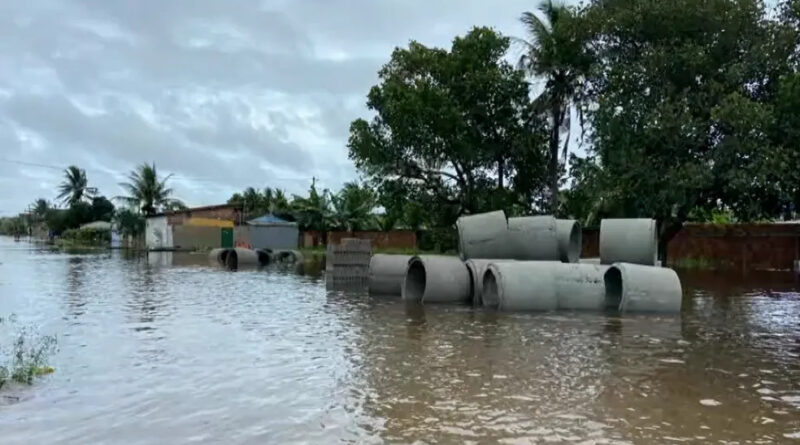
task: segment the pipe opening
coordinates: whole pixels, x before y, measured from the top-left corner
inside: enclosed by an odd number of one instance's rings
[[[406,300],[417,301],[417,302],[422,301],[426,285],[426,273],[424,265],[421,261],[416,260],[410,263],[408,269],[404,283],[404,290],[403,295]]]
[[[264,265],[268,265],[271,261],[271,252],[268,248],[264,250],[257,250],[256,252],[259,264]]]
[[[604,274],[605,294],[605,303],[606,309],[613,310],[619,309],[622,299],[623,287],[623,283],[621,271],[617,267],[612,267]]]
[[[477,296],[476,293],[477,283],[475,275],[477,272],[474,265],[471,263],[466,263],[467,270],[469,275],[469,281],[470,289],[469,293],[470,299],[469,301],[479,305],[475,300]]]
[[[574,223],[571,228],[569,238],[569,242],[567,254],[567,258],[570,263],[578,262],[580,258],[582,249],[582,231],[580,226],[578,223]]]
[[[499,308],[499,289],[498,280],[493,270],[490,268],[486,270],[483,279],[482,301],[484,306],[494,308]]]
[[[224,258],[224,263],[227,269],[232,270],[238,270],[238,255],[235,250],[231,249],[222,254],[222,258]]]

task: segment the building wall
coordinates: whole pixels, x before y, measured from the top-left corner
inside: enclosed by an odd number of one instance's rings
[[[670,242],[668,248],[668,261],[670,265],[690,265],[694,263],[707,267],[722,269],[734,269],[743,271],[754,270],[792,270],[794,260],[800,259],[800,224],[687,224]],[[599,229],[584,229],[582,258],[599,257]]]
[[[245,226],[237,226],[234,230],[234,241],[236,246],[247,247],[255,249],[267,248],[272,249],[296,249],[298,246],[298,230],[297,226],[285,225],[269,225],[265,226],[255,225],[247,225]]]
[[[328,232],[326,241],[330,244],[340,244],[343,238],[347,238],[368,239],[372,241],[373,248],[407,248],[412,249],[417,247],[417,237],[415,231],[407,230],[396,230],[394,231],[369,231],[347,232],[342,231]]]
[[[173,242],[176,250],[196,250],[213,248],[217,248],[221,247],[221,228],[217,227],[194,226],[180,225],[172,226],[173,234]]]
[[[152,250],[163,249],[169,249],[173,248],[173,234],[172,229],[167,223],[167,216],[158,216],[147,218],[146,223],[145,241],[147,248]]]
[[[187,220],[195,218],[232,221],[236,224],[243,224],[241,211],[235,206],[213,206],[215,207],[189,209],[182,211],[171,212],[166,215],[170,225],[179,225],[184,224]]]

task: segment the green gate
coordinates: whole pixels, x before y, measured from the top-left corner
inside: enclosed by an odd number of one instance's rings
[[[234,237],[233,228],[221,228],[221,248],[234,248]]]

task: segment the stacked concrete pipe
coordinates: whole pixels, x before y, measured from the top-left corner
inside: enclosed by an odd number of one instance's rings
[[[513,253],[507,240],[508,224],[503,210],[486,213],[459,217],[456,223],[458,232],[459,252],[462,261],[474,258],[487,259],[513,258]]]
[[[496,262],[515,261],[513,260],[474,259],[469,259],[465,263],[470,273],[470,277],[472,281],[472,293],[471,300],[474,306],[481,306],[482,304],[483,277],[489,265]]]
[[[680,312],[682,304],[682,290],[680,280],[675,271],[668,268],[657,267],[623,263],[618,263],[611,266],[604,274],[604,280],[607,305],[611,307],[616,307],[621,313],[630,312],[658,312],[675,313]]]
[[[611,264],[620,262],[653,266],[657,264],[658,251],[657,232],[657,226],[655,221],[651,219],[605,219],[601,221],[599,247],[601,264]]]
[[[563,263],[577,263],[580,259],[582,248],[582,232],[580,224],[574,220],[566,220],[556,219],[556,230],[560,259]]]
[[[423,255],[412,257],[408,262],[402,289],[402,299],[409,301],[428,303],[457,303],[466,302],[471,296],[471,281],[468,269],[459,258],[449,256]]]
[[[556,282],[553,272],[554,262],[526,261],[524,262],[493,262],[489,264],[483,278],[483,286],[482,299],[484,307],[507,311],[544,311],[555,310],[558,306],[556,290]]]
[[[508,218],[508,227],[507,244],[513,255],[505,257],[519,260],[538,261],[557,261],[561,258],[556,226],[556,219],[551,216],[529,216],[525,217]]]
[[[368,286],[369,293],[373,294],[390,295],[402,295],[402,287],[409,261],[412,257],[409,255],[398,255],[374,254],[370,259],[369,269]]]

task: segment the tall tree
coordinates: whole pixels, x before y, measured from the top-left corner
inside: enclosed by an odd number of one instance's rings
[[[88,186],[88,180],[85,171],[73,165],[64,170],[64,180],[59,186],[59,194],[56,198],[62,200],[65,205],[73,206],[85,199],[89,199],[96,193],[96,189]]]
[[[595,32],[591,43],[599,55],[590,81],[596,106],[591,114],[592,162],[583,162],[574,196],[593,196],[599,216],[652,217],[659,221],[659,244],[662,260],[666,261],[667,243],[693,215],[729,209],[740,221],[773,217],[782,213],[786,197],[780,182],[792,165],[789,161],[796,150],[774,139],[775,118],[774,108],[787,78],[793,70],[790,57],[796,46],[796,29],[773,17],[760,0],[673,0],[668,2],[632,0],[593,0],[584,15],[585,27]],[[790,92],[783,103],[791,104]]]
[[[128,192],[128,196],[118,196],[117,199],[137,209],[147,216],[157,213],[158,211],[177,206],[180,207],[184,205],[181,202],[171,197],[173,190],[167,187],[166,183],[172,175],[168,175],[162,179],[159,178],[155,164],[149,165],[145,163],[140,165],[128,175],[129,182],[120,183],[120,186]]]
[[[317,190],[315,180],[310,186],[308,198],[295,195],[291,205],[298,224],[304,229],[314,230],[325,233],[331,228],[333,221],[333,216],[331,208],[329,191],[325,188],[321,193]]]
[[[339,192],[331,196],[331,200],[334,211],[334,217],[336,225],[340,228],[346,231],[355,231],[372,229],[378,225],[378,221],[373,212],[377,205],[377,197],[375,192],[367,186],[361,186],[353,181],[345,184]]]
[[[518,67],[540,82],[544,82],[544,90],[535,100],[536,108],[549,115],[548,167],[550,194],[550,211],[556,213],[558,209],[558,200],[562,169],[559,158],[566,160],[570,141],[571,114],[573,107],[580,117],[583,124],[582,112],[579,105],[582,100],[582,86],[592,60],[581,37],[579,15],[575,10],[560,4],[554,4],[552,0],[545,0],[540,3],[538,16],[535,12],[524,12],[520,19],[527,31],[527,39],[516,39],[525,49],[518,61]],[[561,134],[565,134],[562,148],[561,141]]]
[[[529,209],[544,185],[544,160],[542,123],[532,109],[524,75],[503,59],[511,41],[488,28],[474,28],[466,36],[455,38],[450,50],[431,48],[412,41],[407,48],[398,48],[379,72],[380,83],[369,90],[367,106],[377,114],[371,121],[359,119],[350,124],[349,156],[374,187],[424,204],[435,224],[451,225],[460,214],[519,205]]]

